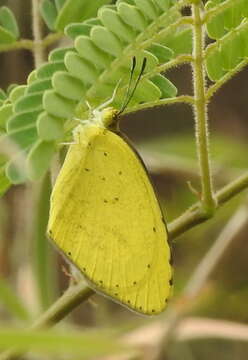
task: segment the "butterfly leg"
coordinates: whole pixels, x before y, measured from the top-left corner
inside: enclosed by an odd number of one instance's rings
[[[111,98],[102,104],[97,107],[94,111],[98,112],[103,109],[105,108],[113,102],[114,100],[119,87],[122,80],[123,79],[120,79],[117,84],[114,90]]]

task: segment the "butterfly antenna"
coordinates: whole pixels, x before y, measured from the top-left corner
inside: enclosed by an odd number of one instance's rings
[[[131,70],[130,80],[129,82],[127,95],[124,103],[120,111],[119,112],[120,115],[125,109],[127,107],[135,92],[141,78],[145,70],[146,65],[147,61],[147,58],[144,58],[143,61],[142,65],[141,70],[133,88],[133,89],[130,94],[130,85],[133,75],[136,64],[136,59],[134,56],[133,60],[134,60],[135,58],[135,62],[133,61],[133,65],[135,63],[135,66],[132,66],[132,72]]]
[[[129,102],[129,96],[130,98],[129,92],[130,94],[131,85],[134,73],[136,66],[136,58],[135,55],[132,59],[132,66],[131,68],[129,80],[125,97],[123,103],[119,112],[119,114],[123,112],[126,107],[128,102]]]

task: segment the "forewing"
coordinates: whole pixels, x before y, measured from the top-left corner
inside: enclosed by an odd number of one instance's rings
[[[167,241],[167,235],[160,208],[146,172],[140,160],[127,143],[119,136],[107,130],[93,126],[85,129],[80,136],[80,141],[71,147],[54,189],[51,204],[51,211],[49,227],[50,235],[57,245],[76,266],[80,269],[92,286],[106,295],[136,311],[146,314],[153,314],[160,313],[165,307],[170,294],[171,282],[170,251]]]

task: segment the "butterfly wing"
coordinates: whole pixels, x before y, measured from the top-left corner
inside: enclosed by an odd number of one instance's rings
[[[165,307],[170,294],[172,271],[170,265],[170,250],[167,241],[167,233],[159,205],[143,164],[127,143],[119,136],[108,130],[92,125],[83,129],[76,144],[71,145],[62,169],[59,175],[54,188],[51,200],[50,218],[48,227],[49,235],[66,256],[80,269],[90,284],[97,290],[135,311],[150,315],[160,313]]]

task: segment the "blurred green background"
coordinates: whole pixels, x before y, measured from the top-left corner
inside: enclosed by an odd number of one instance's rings
[[[168,221],[172,221],[198,199],[190,190],[187,184],[189,180],[195,189],[200,190],[194,139],[194,123],[193,114],[189,106],[181,104],[144,111],[121,118],[121,129],[132,141],[134,145],[140,152],[149,170]],[[248,116],[248,69],[245,69],[223,87],[214,97],[209,106],[209,129],[211,137],[211,145],[212,163],[215,175],[214,182],[216,190],[247,170],[248,128],[247,122]],[[33,241],[28,236],[33,217],[31,202],[34,195],[33,184],[12,187],[0,201],[0,277],[8,281],[13,291],[17,293],[33,314],[39,312],[36,284],[33,274],[35,258]],[[189,314],[190,316],[231,321],[244,324],[248,323],[248,224],[234,239],[208,281]],[[176,239],[173,244],[175,279],[174,299],[180,298],[180,293],[206,252],[214,242],[224,226],[240,204],[246,200],[243,192],[219,210],[214,218],[198,226]],[[70,326],[115,327],[127,332],[159,320],[163,320],[163,316],[153,319],[143,318],[96,294],[92,299],[78,307],[65,322],[70,322]],[[248,359],[248,344],[240,341],[224,339],[205,339],[178,342],[174,341],[168,348],[166,360],[190,360],[216,358],[220,360],[239,359]],[[32,55],[26,51],[13,51],[8,53],[0,53],[0,87],[6,89],[10,83],[24,84],[33,66]],[[53,291],[46,296],[51,304],[68,286],[69,278],[63,271],[65,264],[61,256],[49,245],[50,257],[48,262],[43,264],[45,273],[48,267],[53,283]],[[0,0],[0,6],[7,5],[13,10],[18,20],[24,38],[31,38],[31,2],[26,0]],[[178,87],[180,94],[192,94],[192,72],[189,66],[183,66],[166,74]],[[0,325],[15,323],[6,305],[0,303]]]

